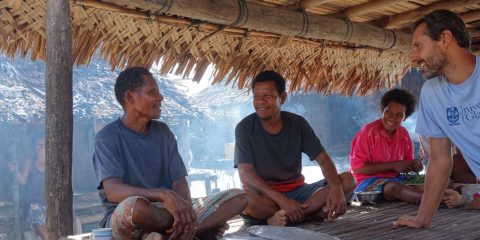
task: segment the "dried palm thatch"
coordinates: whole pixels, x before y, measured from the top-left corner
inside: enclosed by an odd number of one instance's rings
[[[289,91],[316,91],[324,94],[359,95],[369,94],[379,89],[392,87],[399,81],[409,66],[409,53],[404,51],[390,51],[346,42],[290,36],[275,33],[222,25],[169,14],[155,13],[151,10],[164,0],[149,1],[135,0],[102,1],[84,0],[71,1],[74,57],[76,65],[88,64],[98,52],[100,58],[108,60],[112,69],[130,66],[140,66],[151,67],[156,61],[161,63],[161,73],[173,72],[177,74],[187,76],[193,73],[195,82],[201,78],[210,64],[214,65],[214,83],[236,84],[240,88],[249,87],[251,78],[264,69],[274,69],[283,74],[289,83]],[[310,14],[325,15],[336,17],[349,16],[352,21],[374,23],[389,26],[393,29],[401,29],[413,20],[402,18],[396,16],[422,10],[424,13],[430,5],[440,4],[433,0],[425,1],[386,0],[366,1],[309,0],[282,0],[256,1],[250,0],[259,6],[267,6],[280,9],[292,9],[302,7]],[[45,59],[45,4],[43,0],[0,0],[0,51],[10,57],[15,57],[18,53],[24,58],[28,53],[32,60]],[[478,1],[455,1],[462,2],[464,8],[456,7],[462,11],[478,8]],[[366,12],[361,7],[375,2],[383,7]],[[397,19],[395,23],[379,22],[387,16],[391,19]],[[390,11],[385,11],[385,7],[391,7]],[[473,20],[479,18],[470,16]]]

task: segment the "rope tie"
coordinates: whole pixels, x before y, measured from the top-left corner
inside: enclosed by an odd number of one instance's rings
[[[387,48],[384,49],[387,50],[393,48],[396,44],[397,38],[396,33],[392,30],[388,30],[393,36],[393,40],[391,45]]]
[[[242,26],[247,22],[248,18],[248,8],[247,4],[245,0],[237,0],[237,1],[239,8],[239,12],[237,18],[233,23],[229,24],[229,26],[237,27],[241,27]]]
[[[298,36],[302,37],[306,35],[308,33],[309,29],[309,24],[308,15],[304,9],[302,9],[303,24],[302,29],[298,35]]]
[[[347,32],[345,37],[341,40],[339,41],[344,42],[348,42],[351,38],[353,34],[353,25],[350,19],[346,18],[345,17],[345,21],[347,25]]]
[[[166,13],[170,10],[172,6],[173,0],[157,0],[156,2],[161,5],[161,9],[156,12],[158,13]]]

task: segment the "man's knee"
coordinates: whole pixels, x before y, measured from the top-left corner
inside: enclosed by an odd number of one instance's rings
[[[403,184],[398,182],[392,181],[390,181],[384,185],[383,192],[384,197],[388,200],[390,200],[399,199],[402,190],[404,186]]]
[[[248,200],[247,205],[244,211],[244,213],[248,214],[249,215],[257,215],[254,213],[270,213],[272,214],[278,210],[278,207],[275,202],[274,202],[265,196],[261,194],[251,190],[245,188],[245,192]]]
[[[137,228],[134,222],[134,215],[137,219],[139,214],[134,210],[139,208],[137,203],[144,204],[150,204],[148,200],[138,196],[130,196],[119,203],[119,204],[115,209],[112,215],[110,220],[113,234],[115,238],[115,236],[124,236],[134,238],[139,237],[141,233],[141,230]],[[139,201],[137,200],[142,199]]]
[[[344,173],[339,174],[339,178],[343,188],[344,193],[346,194],[351,193],[354,189],[356,185],[356,182],[354,177],[351,173],[347,172],[342,172]]]

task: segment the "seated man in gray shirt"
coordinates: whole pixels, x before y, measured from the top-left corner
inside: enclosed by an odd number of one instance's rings
[[[346,209],[345,195],[351,192],[355,186],[355,180],[350,173],[337,174],[336,168],[311,127],[303,117],[289,112],[281,111],[281,107],[286,100],[285,81],[278,73],[271,71],[263,71],[255,77],[252,84],[254,113],[246,117],[236,126],[235,133],[236,142],[234,159],[235,165],[239,170],[239,175],[249,199],[249,203],[242,216],[247,224],[258,224],[265,223],[282,226],[307,218],[320,216],[323,218],[334,219],[345,213]],[[302,168],[301,157],[302,152],[306,153],[311,159],[317,161],[326,179],[310,184],[305,184],[304,177],[301,172]]]
[[[227,221],[239,213],[245,208],[247,201],[245,193],[239,189],[227,190],[192,203],[186,178],[187,172],[178,151],[175,137],[166,124],[156,120],[160,117],[163,98],[159,91],[156,81],[147,69],[138,67],[127,69],[120,73],[115,84],[115,94],[124,111],[123,117],[107,125],[97,134],[93,159],[99,193],[104,209],[104,217],[101,223],[101,227],[111,227],[114,239],[118,240],[127,239],[161,239],[167,236],[171,239],[192,239],[196,237],[202,239],[214,239],[222,235],[225,229]]]

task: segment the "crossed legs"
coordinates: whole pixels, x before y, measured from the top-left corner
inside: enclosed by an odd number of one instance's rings
[[[243,214],[260,219],[266,219],[268,224],[273,225],[287,225],[287,220],[284,210],[280,209],[274,201],[259,193],[248,189],[245,189],[249,199],[247,208],[243,212]],[[317,190],[303,203],[308,206],[304,210],[305,216],[310,217],[315,217],[318,215],[323,213],[322,209],[326,202],[330,188],[328,185]],[[353,177],[350,173],[341,173],[339,177],[344,193],[347,195],[352,192],[355,186],[355,181]]]
[[[383,196],[388,200],[400,200],[415,204],[420,204],[422,198],[423,192],[423,190],[415,187],[409,186],[399,182],[391,181],[384,185],[383,192]]]
[[[162,239],[161,234],[165,234],[165,231],[171,228],[174,221],[173,217],[166,209],[157,206],[146,199],[141,197],[130,197],[123,201],[117,208],[111,218],[111,225],[115,239],[139,239],[142,235],[148,239]],[[231,189],[228,197],[216,203],[219,207],[214,210],[201,212],[202,216],[199,216],[199,224],[196,231],[196,236],[201,239],[215,239],[222,235],[226,228],[227,221],[242,211],[245,207],[247,203],[247,199],[246,195],[243,191],[236,189]],[[201,206],[202,210],[213,206]],[[198,214],[201,210],[195,209]],[[153,234],[147,236],[148,232]]]

